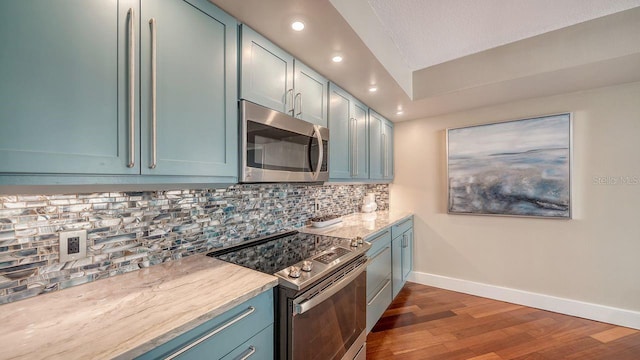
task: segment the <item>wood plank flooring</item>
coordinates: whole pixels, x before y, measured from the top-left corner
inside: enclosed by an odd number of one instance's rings
[[[408,282],[367,337],[367,360],[450,360],[462,359],[469,360],[546,360],[565,359],[588,360],[640,360],[640,331],[608,324],[493,300]]]

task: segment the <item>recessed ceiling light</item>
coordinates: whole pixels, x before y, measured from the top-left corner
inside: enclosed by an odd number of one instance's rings
[[[332,58],[332,61],[338,63],[342,61],[343,60],[342,56],[337,55]]]
[[[375,92],[377,91],[377,87],[376,86],[372,86],[369,88],[369,92]]]
[[[292,29],[296,31],[301,31],[304,29],[305,25],[304,23],[299,21],[296,21],[291,24]]]

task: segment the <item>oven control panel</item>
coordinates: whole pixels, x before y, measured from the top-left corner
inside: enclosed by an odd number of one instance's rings
[[[344,239],[341,243],[326,250],[312,258],[299,262],[280,271],[275,274],[280,280],[280,285],[297,290],[300,290],[321,279],[339,268],[348,262],[365,253],[372,245],[357,238],[355,239]]]

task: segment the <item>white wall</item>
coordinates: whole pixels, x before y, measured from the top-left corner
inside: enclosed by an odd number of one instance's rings
[[[640,184],[630,185],[619,182],[622,175],[640,179],[640,82],[557,96],[520,101],[481,109],[395,124],[395,180],[390,189],[391,207],[414,211],[415,215],[415,247],[414,268],[416,272],[432,274],[635,311],[640,311]],[[574,130],[572,188],[573,220],[563,220],[457,215],[447,215],[445,129],[549,114],[573,111]],[[618,179],[617,184],[594,184],[596,177],[609,177]]]

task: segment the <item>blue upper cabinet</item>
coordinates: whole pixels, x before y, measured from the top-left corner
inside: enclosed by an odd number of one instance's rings
[[[330,179],[335,180],[369,179],[368,108],[346,92],[331,82],[329,88],[329,126],[331,137],[329,153],[330,167]]]
[[[65,0],[0,1],[0,42],[3,47],[0,59],[0,173],[7,175],[0,182],[29,184],[173,182],[171,177],[100,177],[100,175],[181,175],[180,181],[207,181],[203,176],[222,182],[236,182],[237,175],[237,21],[206,0],[131,0],[101,1]]]
[[[392,181],[394,176],[393,149],[393,123],[383,117],[371,109],[369,111],[369,132],[370,154],[369,162],[370,166],[370,179],[375,180],[381,180]]]
[[[352,152],[355,159],[353,166],[352,178],[359,179],[369,179],[369,135],[368,108],[366,106],[354,99],[352,108],[353,124],[353,137]]]
[[[237,64],[237,21],[205,0],[141,0],[141,56],[140,60],[141,92],[141,117],[142,173],[158,175],[230,176],[237,176],[237,84],[236,80]]]
[[[351,96],[336,86],[332,83],[329,84],[329,96],[330,100],[329,107],[329,129],[331,138],[329,150],[329,167],[331,180],[350,179],[351,175],[352,154],[351,149],[350,136],[349,132],[351,123]]]
[[[241,30],[241,98],[293,116],[294,91],[293,87],[294,69],[293,71],[294,61],[293,57],[247,26],[243,24]]]
[[[294,66],[294,104],[295,117],[327,128],[328,94],[327,88],[328,84],[328,80],[299,61],[295,59]]]
[[[283,50],[244,24],[241,28],[241,66],[240,97],[264,106],[290,115],[321,126],[327,127],[327,92],[328,80],[291,56]]]
[[[0,173],[137,174],[140,168],[127,168],[131,158],[139,158],[137,108],[130,112],[130,107],[137,104],[137,91],[130,91],[129,80],[134,80],[133,88],[137,88],[138,80],[128,66],[129,57],[137,58],[138,50],[129,51],[129,30],[134,24],[128,10],[133,10],[134,22],[138,15],[137,1],[32,0],[28,1],[0,1],[0,43],[2,47],[0,58]]]

